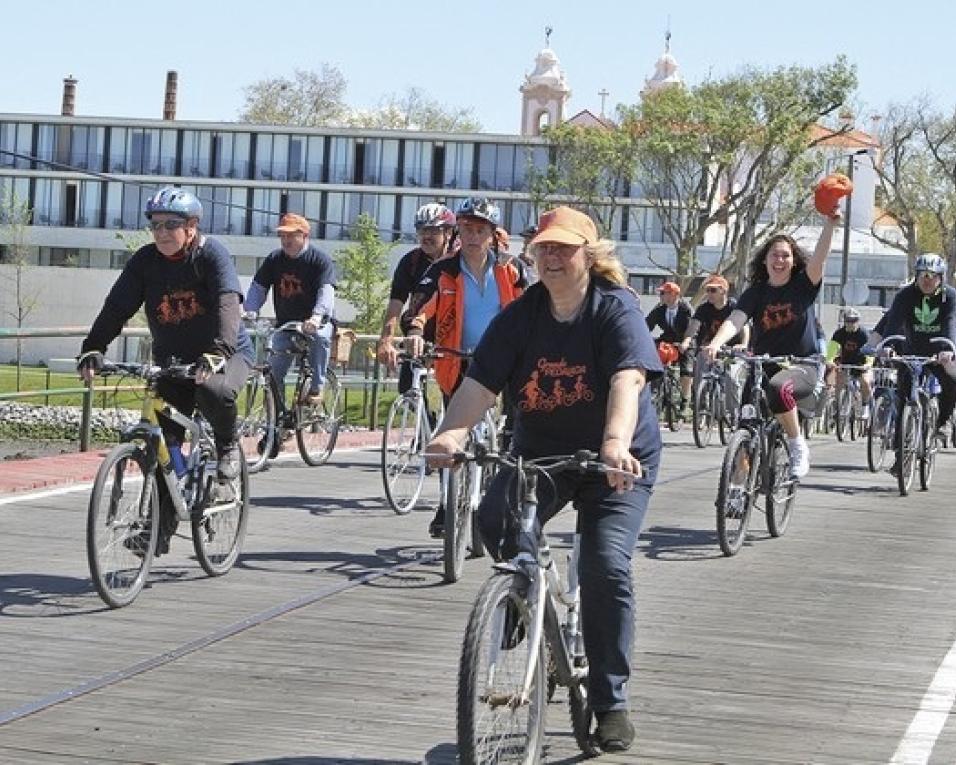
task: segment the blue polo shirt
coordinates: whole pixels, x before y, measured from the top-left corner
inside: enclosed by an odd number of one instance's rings
[[[500,312],[501,308],[498,291],[493,272],[493,266],[497,258],[493,252],[488,252],[483,277],[474,274],[469,269],[463,255],[460,260],[465,290],[463,299],[462,350],[471,350],[477,347],[478,343],[491,320]],[[478,288],[483,279],[483,289]]]

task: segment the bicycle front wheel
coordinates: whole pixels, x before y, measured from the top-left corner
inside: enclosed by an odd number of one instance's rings
[[[919,463],[920,485],[923,490],[928,490],[934,473],[936,458],[939,448],[936,432],[938,420],[938,406],[935,399],[931,399],[924,409],[926,417],[922,431],[922,445]]]
[[[838,403],[836,409],[836,414],[835,423],[837,440],[843,442],[848,434],[849,420],[851,416],[851,402],[849,389],[845,385],[838,395]]]
[[[136,598],[144,586],[155,550],[159,524],[159,497],[154,474],[147,472],[147,456],[140,445],[131,442],[120,444],[112,449],[99,467],[89,503],[86,539],[88,563],[93,583],[102,600],[113,609],[126,606]]]
[[[250,475],[259,472],[263,469],[274,452],[276,441],[279,437],[277,426],[277,403],[268,372],[256,371],[248,380],[240,398],[239,415],[237,425],[241,446],[247,457]]]
[[[754,453],[753,436],[748,429],[738,429],[731,437],[724,456],[719,482],[716,504],[716,522],[718,541],[722,552],[727,556],[733,556],[740,550],[745,539],[756,492],[756,457]]]
[[[467,547],[467,539],[471,524],[471,488],[475,467],[473,462],[467,462],[459,467],[447,470],[447,479],[444,483],[445,489],[443,498],[444,516],[444,551],[443,560],[444,578],[447,583],[457,582],[462,576]]]
[[[424,408],[424,401],[410,398],[407,394],[395,399],[391,404],[383,432],[381,459],[382,478],[387,500],[396,514],[405,515],[415,506],[422,490],[426,472],[426,464],[421,452],[424,446],[421,442],[420,416],[426,416],[424,412],[418,413],[419,404]]]
[[[327,462],[334,448],[341,423],[344,418],[344,397],[337,379],[332,370],[328,370],[320,400],[312,401],[309,393],[313,377],[312,373],[304,374],[296,390],[295,419],[295,432],[298,448],[303,461],[309,466],[319,466]]]
[[[524,677],[531,661],[532,648],[529,643],[532,619],[524,595],[526,580],[517,574],[494,574],[480,590],[470,615],[460,657],[457,707],[457,732],[460,765],[482,765],[494,763],[528,765],[539,762],[542,752],[546,707],[546,677],[543,644],[537,650],[527,696],[523,688]]]
[[[714,427],[715,397],[716,391],[713,382],[708,379],[703,379],[693,400],[693,433],[695,444],[700,448],[705,448],[711,441]]]
[[[771,443],[766,480],[766,519],[768,531],[772,537],[778,537],[784,534],[791,520],[794,506],[797,483],[791,474],[790,453],[784,434],[778,430]]]
[[[886,453],[891,444],[891,437],[892,401],[888,396],[880,395],[873,398],[871,404],[870,425],[867,435],[867,458],[869,470],[874,473],[880,471],[884,465]]]
[[[246,530],[249,506],[248,487],[248,470],[245,459],[241,456],[240,463],[241,467],[239,477],[229,483],[219,483],[209,477],[204,506],[201,513],[194,514],[191,525],[194,548],[200,564],[208,575],[214,577],[224,575],[232,568],[240,553]]]
[[[898,419],[896,431],[896,474],[899,491],[901,496],[907,496],[915,476],[919,440],[919,414],[915,406],[907,403],[903,406]]]

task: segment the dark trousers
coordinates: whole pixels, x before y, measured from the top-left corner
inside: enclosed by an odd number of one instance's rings
[[[577,529],[580,534],[579,577],[580,581],[583,637],[589,664],[589,699],[595,712],[628,709],[626,685],[630,675],[630,659],[634,636],[636,607],[631,572],[632,557],[648,507],[657,467],[644,464],[645,478],[629,492],[617,493],[608,486],[604,476],[556,475],[554,485],[543,479],[538,484],[538,525],[533,538],[521,538],[513,520],[515,503],[514,470],[502,469],[491,482],[478,510],[482,537],[490,552],[498,558],[510,558],[520,549],[533,553],[542,526],[570,501],[578,512]]]
[[[188,416],[196,408],[208,420],[214,432],[217,444],[231,443],[235,438],[238,393],[244,386],[251,370],[249,362],[240,354],[235,354],[227,360],[223,371],[216,373],[200,385],[184,380],[161,380],[158,387],[159,396]],[[167,429],[180,440],[184,437],[182,429],[174,426]],[[165,428],[169,422],[163,422]]]
[[[949,371],[940,364],[931,362],[926,365],[926,370],[934,375],[940,384],[940,392],[938,397],[939,409],[939,426],[941,427],[948,421],[956,406],[956,376],[951,375]],[[898,376],[898,388],[901,400],[906,401],[910,394],[912,382],[912,376],[907,368],[901,367]]]

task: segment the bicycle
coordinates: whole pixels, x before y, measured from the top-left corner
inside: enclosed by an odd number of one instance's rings
[[[851,441],[855,441],[858,436],[864,435],[866,425],[863,415],[862,389],[859,377],[852,375],[852,371],[866,371],[870,367],[859,365],[851,365],[841,364],[836,366],[838,374],[843,380],[836,398],[837,403],[835,409],[835,431],[838,441],[843,442],[848,436]]]
[[[303,331],[303,322],[288,322],[272,330],[268,345],[270,354],[291,355],[296,362],[297,373],[292,392],[292,407],[286,408],[284,391],[273,377],[270,362],[255,365],[246,385],[240,406],[239,421],[240,438],[249,445],[249,453],[255,455],[250,462],[249,473],[256,473],[264,469],[268,461],[277,456],[285,433],[294,433],[299,453],[305,463],[311,467],[326,464],[334,449],[340,428],[345,416],[345,402],[342,387],[333,369],[327,369],[321,400],[312,402],[309,395],[315,373],[308,358],[313,336]],[[277,333],[287,333],[290,338],[291,350],[277,351],[272,349],[272,338]]]
[[[726,354],[743,360],[748,366],[748,376],[751,380],[749,401],[741,406],[737,428],[731,436],[723,458],[716,502],[716,526],[719,545],[725,556],[733,556],[740,550],[746,535],[752,511],[762,493],[765,498],[764,509],[768,531],[772,537],[782,536],[790,525],[798,480],[791,475],[789,445],[782,428],[770,411],[763,387],[765,364],[785,364],[794,360],[791,356],[750,356],[737,352]]]
[[[457,706],[457,735],[461,765],[509,762],[537,763],[542,755],[546,704],[558,685],[567,687],[573,735],[581,751],[589,757],[602,753],[592,738],[592,715],[587,696],[588,665],[581,630],[578,570],[579,537],[576,533],[568,562],[566,587],[553,559],[546,536],[542,532],[536,553],[520,552],[511,561],[498,564],[477,595],[468,620],[460,658]],[[573,455],[526,459],[477,450],[456,455],[458,461],[514,468],[520,497],[518,521],[524,529],[531,528],[537,513],[536,480],[565,471],[605,474],[610,470],[592,452],[580,451]]]
[[[875,374],[869,427],[867,431],[867,455],[868,469],[876,474],[884,467],[886,454],[894,449],[897,411],[895,396],[895,371],[891,367],[877,366],[875,370]]]
[[[679,431],[683,425],[681,401],[680,370],[676,362],[679,356],[678,347],[670,343],[660,342],[658,346],[658,353],[665,368],[664,375],[652,382],[652,400],[658,415],[658,420],[666,422],[668,429],[673,432]]]
[[[711,441],[715,425],[722,445],[726,445],[730,434],[734,428],[734,414],[727,407],[725,385],[728,373],[726,363],[722,361],[711,365],[701,374],[698,386],[693,397],[693,416],[692,425],[695,444],[700,448],[705,448]],[[698,356],[697,363],[706,363]]]
[[[243,455],[239,477],[226,485],[216,479],[217,453],[210,426],[198,412],[189,417],[161,399],[155,390],[159,379],[193,379],[195,366],[174,364],[164,368],[144,364],[105,362],[99,375],[121,374],[139,377],[147,383],[140,422],[122,432],[119,443],[106,456],[98,469],[89,503],[86,540],[88,561],[93,583],[102,600],[113,609],[125,606],[134,601],[144,586],[156,549],[160,523],[160,481],[164,486],[177,520],[190,522],[194,549],[202,569],[213,578],[229,572],[240,553],[248,518],[248,469]],[[187,452],[165,435],[159,421],[159,414],[185,429]]]
[[[890,357],[887,362],[897,367],[899,374],[908,374],[911,382],[909,396],[905,399],[901,398],[897,389],[896,403],[898,410],[894,443],[896,454],[895,474],[900,495],[907,496],[912,485],[918,463],[921,490],[929,490],[940,445],[937,439],[938,405],[936,398],[938,382],[926,367],[935,361],[932,357],[905,355]],[[892,342],[907,340],[903,335],[894,335],[883,339],[875,350],[880,351]],[[955,354],[956,347],[948,338],[931,338],[930,343],[944,346]]]

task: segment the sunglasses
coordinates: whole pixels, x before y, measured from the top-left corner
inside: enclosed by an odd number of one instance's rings
[[[162,230],[173,231],[185,227],[187,221],[180,219],[170,219],[163,221],[151,221],[146,224],[147,229],[154,232]]]

